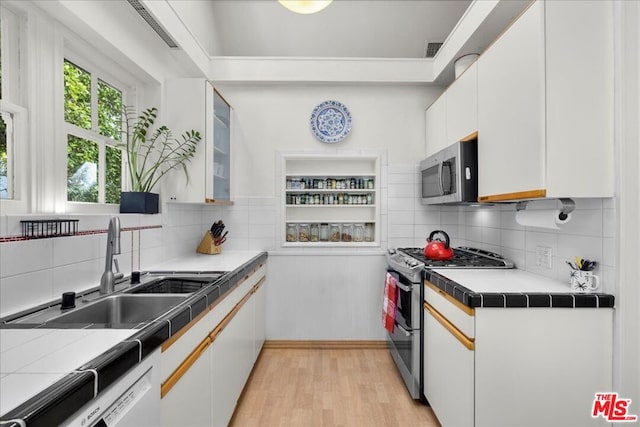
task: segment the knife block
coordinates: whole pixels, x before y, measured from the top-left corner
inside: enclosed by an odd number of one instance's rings
[[[222,246],[215,246],[214,239],[210,231],[207,231],[201,241],[197,248],[198,253],[215,255],[216,254],[220,254],[222,250]]]

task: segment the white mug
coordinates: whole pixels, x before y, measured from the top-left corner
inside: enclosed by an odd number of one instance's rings
[[[571,288],[573,292],[581,292],[583,293],[596,291],[599,287],[599,277],[594,274],[590,271],[575,270],[571,272],[570,280]]]

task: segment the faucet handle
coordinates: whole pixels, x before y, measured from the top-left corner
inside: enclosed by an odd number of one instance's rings
[[[119,265],[117,258],[114,257],[113,261],[114,263],[116,272],[114,274],[114,279],[120,279],[124,277],[124,274],[120,272]]]

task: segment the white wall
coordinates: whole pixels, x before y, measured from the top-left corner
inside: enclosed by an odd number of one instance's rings
[[[233,173],[232,192],[235,197],[274,196],[277,192],[275,181],[276,151],[281,150],[307,150],[311,151],[332,150],[388,150],[388,164],[413,164],[424,155],[424,110],[442,90],[420,86],[352,85],[230,85],[216,85],[221,93],[233,107],[234,133],[232,137],[232,167]],[[341,101],[351,111],[353,126],[350,136],[338,144],[324,144],[316,139],[311,132],[309,119],[314,107],[327,99]]]

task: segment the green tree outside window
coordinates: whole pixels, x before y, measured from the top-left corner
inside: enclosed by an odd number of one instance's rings
[[[88,130],[96,130],[92,121],[92,105],[97,106],[97,133],[116,141],[121,141],[122,125],[122,92],[101,80],[97,79],[97,100],[92,104],[91,93],[92,78],[90,73],[66,60],[64,61],[65,94],[64,105],[66,122]],[[96,142],[68,134],[67,145],[67,197],[69,201],[90,202],[99,203],[98,171],[99,146]],[[104,194],[106,203],[119,203],[122,184],[122,149],[105,144],[105,185]]]

